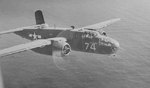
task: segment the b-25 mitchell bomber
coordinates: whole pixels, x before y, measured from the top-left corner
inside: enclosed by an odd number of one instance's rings
[[[0,35],[4,34],[15,33],[15,34],[27,39],[31,40],[32,41],[24,44],[17,45],[9,48],[8,48],[1,50],[0,51],[0,57],[1,57],[17,53],[22,52],[27,50],[31,50],[38,53],[42,54],[51,55],[55,61],[55,59],[63,59],[63,57],[67,56],[72,51],[70,50],[85,52],[89,53],[104,54],[106,55],[115,54],[119,48],[119,42],[107,36],[107,35],[103,30],[102,32],[102,28],[107,27],[107,26],[120,20],[120,18],[117,18],[106,21],[80,28],[76,28],[73,26],[70,27],[72,28],[65,28],[49,27],[49,25],[45,23],[42,11],[41,10],[37,10],[35,13],[35,15],[36,25],[18,28],[10,30],[0,32]]]

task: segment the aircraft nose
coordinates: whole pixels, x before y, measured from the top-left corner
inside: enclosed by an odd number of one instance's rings
[[[117,52],[120,46],[118,41],[109,37],[106,37],[102,36],[104,37],[99,37],[99,45],[98,52],[102,54],[113,54]]]
[[[111,39],[112,46],[112,50],[115,52],[119,49],[120,45],[118,41],[113,39]]]
[[[117,48],[121,47],[120,46],[119,42],[115,40],[114,41],[114,46]]]

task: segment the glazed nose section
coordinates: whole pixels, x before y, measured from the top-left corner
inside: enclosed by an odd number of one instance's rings
[[[112,51],[113,53],[117,52],[118,48],[119,50],[120,45],[118,41],[113,39],[111,39],[112,47]]]
[[[119,48],[120,47],[119,42],[113,39],[112,42],[112,44],[115,46],[113,47]]]
[[[99,37],[99,41],[98,46],[99,44],[97,51],[98,53],[103,54],[112,54],[116,53],[120,46],[118,41],[115,40],[109,37],[104,36],[100,36],[102,37]]]

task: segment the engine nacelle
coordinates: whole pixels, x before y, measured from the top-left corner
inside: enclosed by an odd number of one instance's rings
[[[69,44],[67,42],[63,41],[53,41],[53,46],[52,44],[53,48],[52,52],[54,53],[55,52],[59,52],[59,55],[64,56],[69,55],[70,51],[71,53],[71,48]]]

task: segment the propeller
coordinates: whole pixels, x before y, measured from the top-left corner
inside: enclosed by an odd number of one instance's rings
[[[68,63],[70,63],[70,60],[66,58],[68,56],[63,56],[59,53],[62,51],[55,51],[57,50],[53,51],[52,57],[55,64],[57,68],[59,68],[61,70],[65,70],[70,66],[72,66]]]
[[[64,47],[64,49],[66,49],[64,52],[64,53],[62,56],[62,51],[59,49],[55,47],[53,47],[52,56],[54,62],[57,68],[59,68],[61,70],[66,70],[68,66],[72,66],[68,63],[70,63],[70,60],[66,58],[68,57],[66,56],[67,55],[69,55],[65,53],[69,52],[68,51],[69,48],[68,47]],[[66,54],[66,55],[64,55],[65,54]]]

